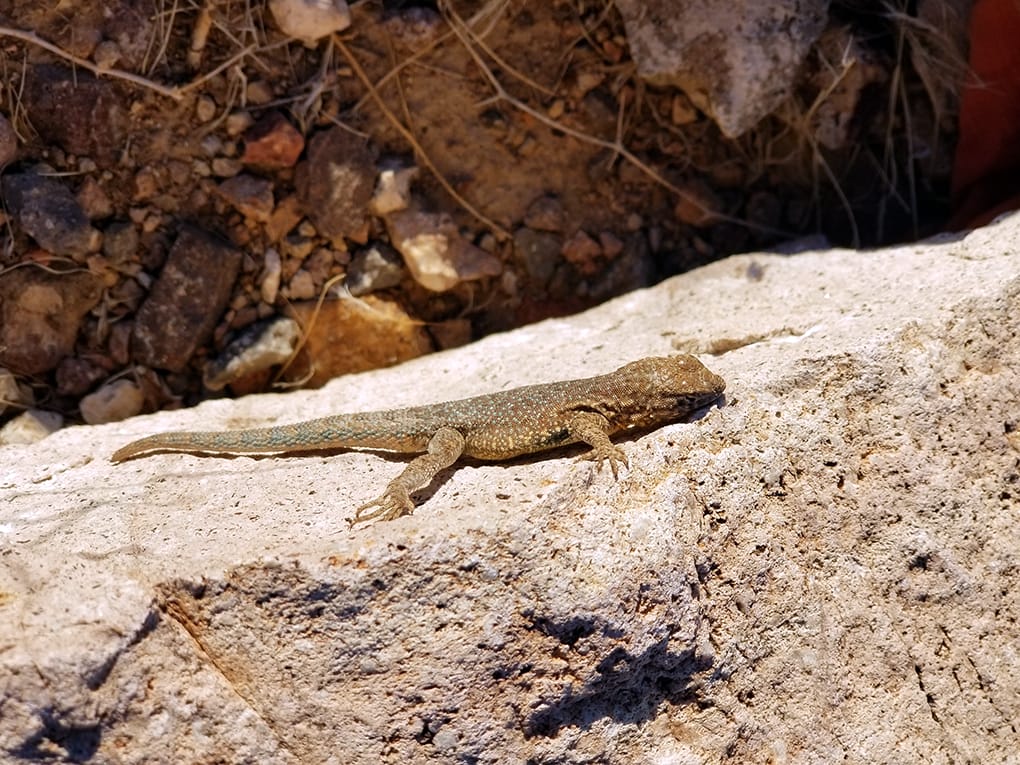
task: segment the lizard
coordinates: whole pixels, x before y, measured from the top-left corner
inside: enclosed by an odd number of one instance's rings
[[[392,520],[413,512],[412,493],[430,484],[437,473],[464,456],[486,461],[500,461],[583,441],[592,449],[580,458],[596,461],[598,470],[608,461],[615,480],[619,464],[630,467],[624,451],[610,441],[610,436],[633,429],[647,429],[676,421],[719,399],[726,383],[690,354],[636,360],[610,373],[588,378],[525,386],[469,398],[401,409],[335,415],[291,424],[241,430],[159,433],[126,444],[110,457],[115,463],[157,452],[181,452],[211,455],[240,455],[346,449],[365,449],[417,454],[388,485],[381,496],[357,508],[349,525],[372,520]]]

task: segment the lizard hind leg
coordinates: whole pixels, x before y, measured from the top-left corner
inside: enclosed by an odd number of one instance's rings
[[[372,520],[391,520],[413,513],[414,505],[410,497],[411,493],[431,483],[437,473],[453,464],[463,453],[465,439],[457,429],[443,426],[434,433],[427,446],[427,452],[414,458],[397,477],[390,482],[381,496],[358,507],[353,518],[348,520],[350,526]],[[378,508],[371,512],[364,512],[371,508]]]

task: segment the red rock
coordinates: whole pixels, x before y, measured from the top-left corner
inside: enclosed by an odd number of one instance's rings
[[[279,112],[274,111],[269,113],[252,126],[244,135],[245,147],[242,159],[244,164],[266,169],[281,169],[291,167],[296,163],[305,145],[304,136]]]
[[[599,271],[603,263],[603,254],[602,247],[583,230],[579,230],[562,245],[562,256],[577,269],[582,275],[592,275]]]

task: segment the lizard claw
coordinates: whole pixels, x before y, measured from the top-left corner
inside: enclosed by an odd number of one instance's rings
[[[629,461],[624,451],[620,447],[613,445],[606,447],[595,447],[589,452],[581,456],[580,459],[595,461],[597,470],[601,470],[603,463],[608,461],[613,474],[614,480],[618,479],[618,463],[629,468]]]
[[[407,491],[400,487],[390,485],[381,496],[358,507],[353,518],[348,519],[349,529],[356,524],[379,519],[389,521],[413,513],[414,506]],[[374,507],[379,508],[372,512],[365,513],[364,511]]]

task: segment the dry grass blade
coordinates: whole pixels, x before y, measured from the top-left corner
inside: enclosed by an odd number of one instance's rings
[[[678,187],[624,146],[619,139],[609,141],[575,129],[552,118],[509,94],[479,53],[475,34],[446,2],[440,2],[440,7],[452,28],[496,94],[489,100],[504,101],[516,109],[525,113],[553,130],[559,131],[580,141],[603,148],[621,157],[636,167],[654,181],[717,222],[727,222],[772,235],[789,236],[789,232],[755,223],[708,208],[698,199]]]
[[[806,109],[795,97],[791,97],[775,112],[775,116],[791,131],[799,145],[807,147],[811,161],[812,198],[816,209],[820,209],[822,204],[819,182],[819,169],[833,190],[846,214],[851,231],[851,247],[859,247],[861,242],[859,228],[853,206],[842,187],[838,178],[823,153],[815,134],[814,125],[818,112],[844,81],[856,65],[856,61],[844,52],[837,66],[824,59],[821,63],[832,76],[830,81],[815,97]],[[785,164],[785,158],[779,164]],[[803,150],[795,153],[801,154]]]
[[[143,69],[151,76],[160,64],[166,60],[166,53],[171,41],[174,23],[179,12],[178,1],[174,0],[172,7],[167,11],[163,11],[157,15],[162,32],[158,50],[153,57],[151,64],[146,68],[143,64]]]
[[[410,54],[396,66],[392,68],[375,83],[376,90],[380,91],[394,77],[411,64],[421,59],[454,36],[452,31],[446,31],[419,49]],[[505,4],[502,0],[486,3],[469,21],[472,26],[487,20],[490,24],[490,28],[495,24],[499,13]],[[358,111],[368,101],[373,99],[370,90],[353,106],[353,111]]]
[[[384,116],[412,147],[420,160],[429,170],[443,187],[461,206],[494,232],[505,238],[509,238],[510,234],[507,230],[486,216],[458,193],[435,165],[421,146],[412,132],[403,124],[386,104],[354,55],[335,33],[332,38],[333,43],[344,56]]]
[[[179,101],[189,92],[256,51],[259,47],[254,44],[245,47],[229,59],[210,71],[182,86],[166,86],[140,75],[114,68],[101,67],[90,61],[69,52],[31,32],[0,25],[0,37],[9,37],[23,41],[41,48],[97,75],[117,79],[134,84],[163,96]]]
[[[10,27],[0,26],[0,36],[9,37],[20,40],[41,48],[99,76],[105,76],[129,82],[176,100],[183,98],[183,90],[179,88],[166,86],[139,75],[114,68],[107,68],[101,67],[89,60],[73,54],[31,32]]]
[[[337,283],[346,278],[346,274],[339,274],[326,281],[321,290],[314,309],[307,326],[301,328],[301,333],[299,339],[287,361],[283,364],[275,376],[272,385],[277,388],[297,388],[301,387],[310,380],[315,373],[314,362],[310,367],[305,377],[299,380],[287,382],[282,380],[283,376],[297,358],[307,342],[311,331],[318,319],[321,309],[330,289]]]

